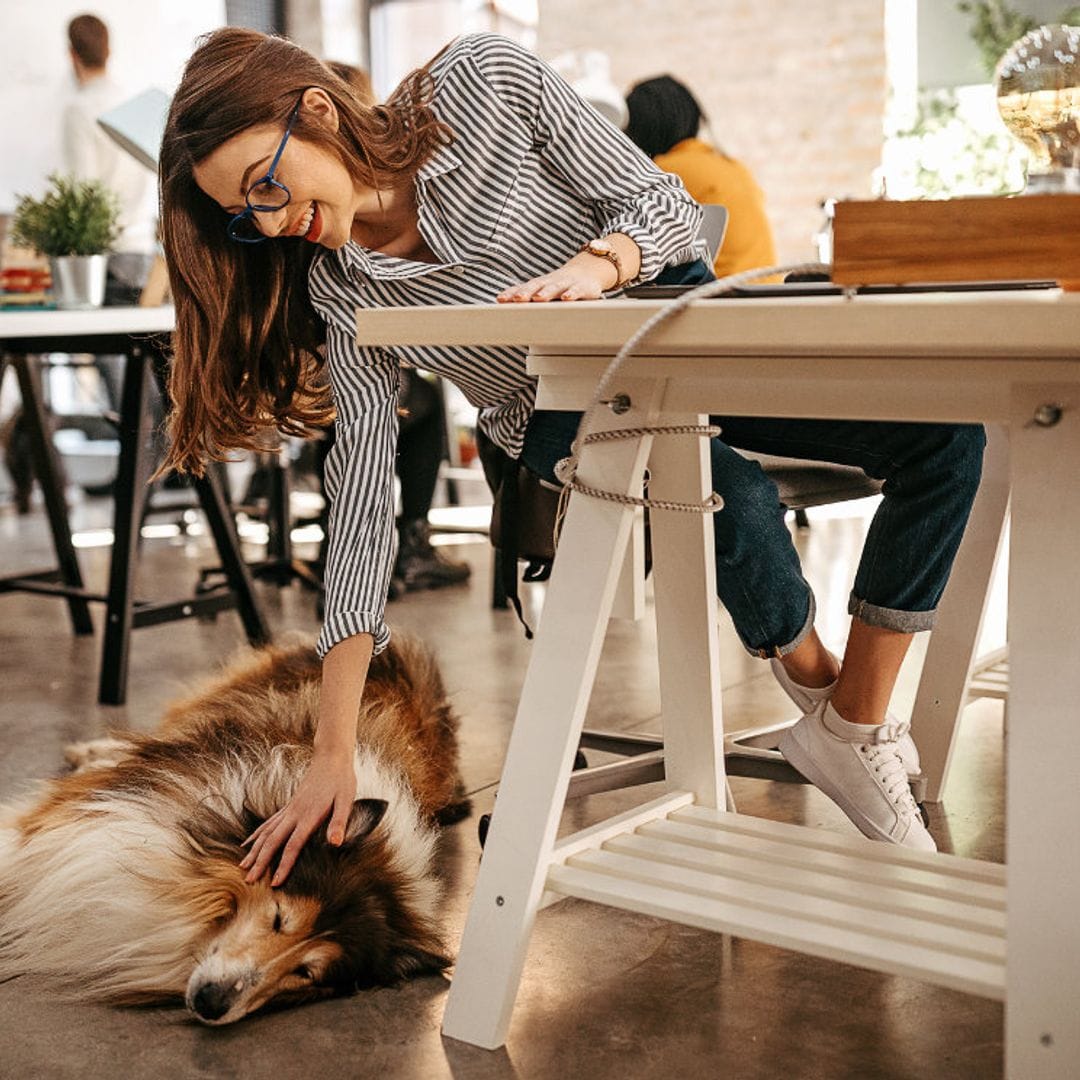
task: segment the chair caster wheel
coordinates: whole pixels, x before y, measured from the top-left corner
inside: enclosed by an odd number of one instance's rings
[[[491,813],[483,814],[478,818],[477,827],[478,838],[481,849],[483,849],[486,841],[491,821]],[[584,753],[579,749],[575,754],[573,762],[573,770],[576,771],[589,768],[588,761]]]

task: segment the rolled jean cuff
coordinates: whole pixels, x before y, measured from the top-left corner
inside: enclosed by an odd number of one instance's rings
[[[857,598],[853,592],[849,598],[848,613],[866,624],[903,633],[913,633],[933,629],[936,617],[936,609],[927,611],[905,611],[878,606]]]
[[[813,591],[808,589],[808,613],[803,626],[792,641],[784,645],[767,648],[755,648],[743,642],[744,647],[750,655],[760,659],[779,658],[793,652],[805,639],[813,629],[816,616],[816,600]]]

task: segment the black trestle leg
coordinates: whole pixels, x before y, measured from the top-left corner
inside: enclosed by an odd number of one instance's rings
[[[106,623],[99,688],[100,704],[119,705],[125,701],[126,695],[130,639],[133,623],[134,601],[133,590],[138,548],[138,536],[146,495],[148,426],[146,362],[141,349],[133,347],[126,357],[121,394],[119,426],[120,448],[114,490],[114,534],[106,609]]]
[[[39,380],[32,369],[29,355],[17,354],[11,358],[20,389],[27,433],[30,441],[34,471],[41,486],[62,582],[72,588],[83,589],[83,582],[72,538],[57,452],[50,437]],[[87,600],[72,594],[67,600],[74,633],[81,635],[93,634],[93,625]]]
[[[249,642],[254,645],[269,643],[273,637],[255,597],[252,575],[242,556],[235,524],[219,473],[211,466],[201,478],[195,478],[194,487],[212,533],[222,567],[234,596]],[[167,386],[167,361],[155,351],[152,359],[154,374],[165,402],[169,401]]]

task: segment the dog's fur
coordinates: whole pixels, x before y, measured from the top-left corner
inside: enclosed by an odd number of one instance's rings
[[[467,813],[457,768],[456,724],[432,658],[413,642],[397,637],[372,663],[359,718],[355,762],[359,790],[342,847],[328,845],[323,827],[309,840],[284,885],[271,890],[266,874],[255,886],[244,883],[242,842],[259,823],[287,802],[310,756],[318,705],[320,664],[310,646],[252,652],[196,694],[170,708],[155,735],[125,733],[70,749],[76,772],[48,783],[37,798],[0,810],[0,980],[28,972],[45,976],[83,998],[133,1004],[182,999],[202,1021],[229,1023],[269,1003],[291,1004],[440,971],[448,965],[438,930],[440,887],[433,870],[436,824]]]

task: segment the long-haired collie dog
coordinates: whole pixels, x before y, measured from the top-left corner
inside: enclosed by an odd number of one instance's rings
[[[82,998],[136,1004],[182,999],[204,1023],[228,1024],[267,1004],[292,1004],[442,971],[449,963],[437,928],[441,891],[433,860],[438,825],[467,813],[457,766],[456,724],[432,656],[401,636],[391,646],[373,660],[359,716],[355,764],[359,790],[342,846],[328,845],[323,827],[310,838],[284,885],[271,890],[267,874],[253,886],[244,882],[242,842],[259,823],[287,802],[310,756],[319,695],[320,662],[311,647],[269,648],[250,653],[194,695],[170,707],[158,732],[150,735],[124,732],[68,751],[77,771],[48,783],[38,798],[0,809],[0,981],[21,974],[41,975]]]

